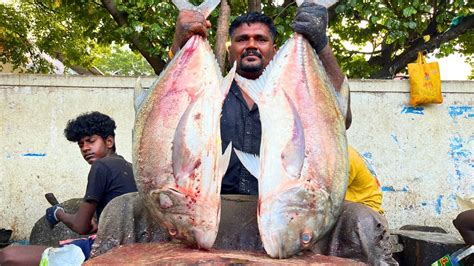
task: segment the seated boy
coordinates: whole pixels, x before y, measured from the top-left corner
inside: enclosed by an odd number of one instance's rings
[[[72,142],[76,142],[83,157],[91,166],[88,177],[88,181],[84,201],[80,204],[78,212],[72,214],[66,213],[62,207],[58,205],[50,207],[46,210],[46,219],[52,225],[62,222],[75,232],[81,234],[93,234],[97,229],[97,223],[93,218],[95,213],[98,221],[104,207],[115,197],[131,192],[137,191],[131,163],[127,162],[122,156],[116,154],[115,137],[114,131],[116,127],[114,120],[107,115],[97,112],[81,114],[75,119],[69,121],[64,132],[67,139]],[[0,265],[39,265],[43,252],[49,247],[43,246],[11,246],[0,251]],[[94,237],[87,239],[77,239],[67,244],[73,244],[81,248],[85,258],[89,257]]]

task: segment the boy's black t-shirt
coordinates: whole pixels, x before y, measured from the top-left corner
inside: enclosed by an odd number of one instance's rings
[[[94,201],[98,203],[96,211],[97,219],[99,219],[101,213],[105,207],[113,198],[131,192],[136,192],[137,190],[132,168],[132,164],[126,161],[121,155],[114,154],[98,160],[93,163],[89,172],[86,193],[84,197],[84,201]]]

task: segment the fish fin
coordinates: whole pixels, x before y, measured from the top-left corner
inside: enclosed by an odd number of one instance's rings
[[[235,76],[235,80],[241,89],[258,105],[260,96],[264,90],[266,86],[267,81],[270,82],[274,80],[274,78],[269,76],[272,74],[274,68],[278,68],[281,64],[274,63],[280,60],[277,59],[281,56],[281,53],[277,53],[274,57],[269,63],[266,67],[263,72],[258,79],[254,80],[250,80],[243,77],[237,74]]]
[[[227,96],[228,92],[229,92],[230,88],[235,76],[236,67],[236,63],[234,61],[234,64],[232,68],[228,73],[223,79],[221,82],[221,89],[222,95]]]
[[[140,77],[138,77],[135,83],[134,92],[134,105],[135,113],[138,113],[138,111],[146,98],[149,92],[149,89],[144,89],[142,86]]]
[[[186,145],[184,145],[188,134],[197,134],[194,132],[190,133],[187,126],[190,119],[191,114],[195,106],[196,101],[205,90],[201,89],[201,90],[197,92],[194,98],[190,101],[189,105],[184,112],[180,119],[176,128],[172,143],[172,168],[176,183],[180,186],[185,186],[186,182],[189,181],[188,176],[197,168],[200,163],[198,163],[197,155]]]
[[[173,4],[179,9],[177,10],[185,10],[183,9],[190,10],[195,10],[196,8],[195,6],[188,1],[186,0],[172,0]]]
[[[220,0],[209,0],[202,3],[197,7],[190,3],[189,1],[185,0],[172,0],[172,1],[176,7],[180,10],[186,9],[189,10],[194,10],[198,11],[203,14],[205,18],[207,18],[211,12],[215,9],[220,2]]]
[[[340,1],[338,0],[296,0],[297,6],[300,6],[304,1],[308,1],[312,3],[318,4],[326,7],[327,8],[331,7],[333,5],[338,2]]]
[[[260,174],[260,160],[259,156],[252,154],[240,151],[234,148],[234,150],[237,156],[244,166],[252,175],[258,179]]]
[[[199,5],[197,8],[204,16],[206,19],[214,9],[218,6],[221,1],[219,0],[208,0]]]
[[[263,91],[265,87],[265,80],[260,78],[256,80],[253,80],[247,79],[237,74],[235,76],[235,80],[240,88],[258,105],[260,96]]]
[[[344,118],[346,118],[348,107],[348,100],[350,91],[349,84],[347,78],[348,77],[345,77],[343,83],[342,82],[340,91],[336,91],[336,96],[339,108]]]
[[[301,175],[300,174],[303,166],[305,155],[305,139],[303,125],[300,117],[294,104],[288,95],[285,93],[287,99],[293,114],[293,129],[292,136],[291,140],[287,143],[284,149],[281,154],[282,162],[284,168],[289,177],[294,180],[299,179]]]
[[[460,195],[456,195],[456,201],[460,209],[463,211],[471,209],[474,209],[474,197],[470,198],[466,197],[466,198],[461,197]]]
[[[220,177],[223,177],[226,172],[230,161],[232,148],[232,142],[230,142],[227,147],[224,153],[221,157],[219,163],[219,171]]]

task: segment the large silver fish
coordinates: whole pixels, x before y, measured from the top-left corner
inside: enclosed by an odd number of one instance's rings
[[[235,68],[230,71],[226,78],[223,78],[211,48],[206,40],[196,35],[191,38],[162,72],[149,92],[143,96],[137,92],[136,99],[144,102],[136,104],[137,112],[134,129],[133,152],[134,172],[140,194],[152,216],[167,229],[171,237],[181,240],[189,245],[207,249],[211,248],[216,238],[220,217],[220,191],[222,178],[227,168],[230,157],[230,148],[222,155],[220,132],[220,118],[223,102],[228,92],[235,73]],[[206,16],[218,5],[218,0],[205,1],[198,9]],[[195,8],[186,1],[174,1],[179,9],[190,9]]]
[[[263,245],[269,256],[277,258],[286,258],[310,247],[330,230],[340,213],[347,185],[348,167],[347,146],[344,115],[347,107],[347,93],[336,93],[317,55],[307,40],[298,34],[294,34],[282,47],[258,80],[248,80],[236,75],[236,80],[241,87],[255,102],[259,108],[262,127],[262,138],[259,157],[237,151],[238,157],[249,171],[258,178],[259,190],[258,223]]]

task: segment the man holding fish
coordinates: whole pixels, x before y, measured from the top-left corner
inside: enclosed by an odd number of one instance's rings
[[[271,86],[265,79],[278,78],[280,77],[261,77],[272,60],[282,63],[282,59],[273,59],[278,50],[274,43],[276,31],[271,18],[259,13],[252,13],[240,16],[233,21],[229,30],[231,41],[229,48],[229,61],[236,64],[237,82],[233,82],[222,109],[221,126],[222,148],[226,148],[230,142],[237,153],[232,151],[230,162],[222,182],[221,194],[233,194],[258,195],[262,176],[260,169],[252,170],[252,160],[247,154],[259,155],[262,145],[262,128],[261,115],[264,115],[255,102],[258,90],[252,98],[252,90],[241,86],[253,86],[252,80],[264,79],[265,86]],[[349,257],[376,265],[398,265],[391,255],[386,220],[380,214],[363,204],[350,202],[340,203],[341,215],[333,215],[337,221],[329,222],[323,226],[331,228],[330,224],[335,224],[333,231],[317,231],[326,237],[316,236],[312,233],[297,236],[296,242],[301,241],[303,245],[295,244],[301,249],[305,242],[313,244],[318,237],[314,250],[329,255]],[[323,6],[306,1],[299,6],[292,28],[306,39],[317,54],[324,68],[327,78],[333,87],[344,119],[345,128],[349,128],[351,123],[350,101],[347,81],[341,71],[329,45],[326,33],[327,23],[327,9]],[[205,38],[211,25],[200,12],[188,10],[181,10],[177,21],[174,41],[169,55],[174,55],[187,41],[191,36],[200,35]],[[291,241],[286,238],[275,239],[275,232],[269,231],[269,240],[265,241],[264,231],[259,226],[265,249],[270,256],[283,258],[295,254],[295,250],[287,250],[276,242]],[[361,180],[356,175],[357,169],[368,172],[365,164],[355,164],[350,160],[350,170],[345,168],[351,175],[351,185]],[[287,68],[280,72],[272,69],[265,72],[277,73],[288,80],[299,78],[293,74],[294,68]],[[354,150],[350,150],[348,159],[357,161],[361,158]],[[342,181],[339,185],[331,187],[341,190],[338,194],[345,193],[346,183]],[[340,140],[342,146],[346,145],[344,132],[344,140]],[[278,127],[278,118],[272,126]],[[349,199],[358,199],[353,193]],[[381,209],[379,202],[375,209]],[[301,123],[305,127],[304,116]],[[334,157],[346,162],[342,157]],[[318,131],[305,130],[305,133]],[[286,199],[282,192],[279,196]],[[254,176],[259,175],[259,182]],[[279,84],[286,83],[283,79]]]

